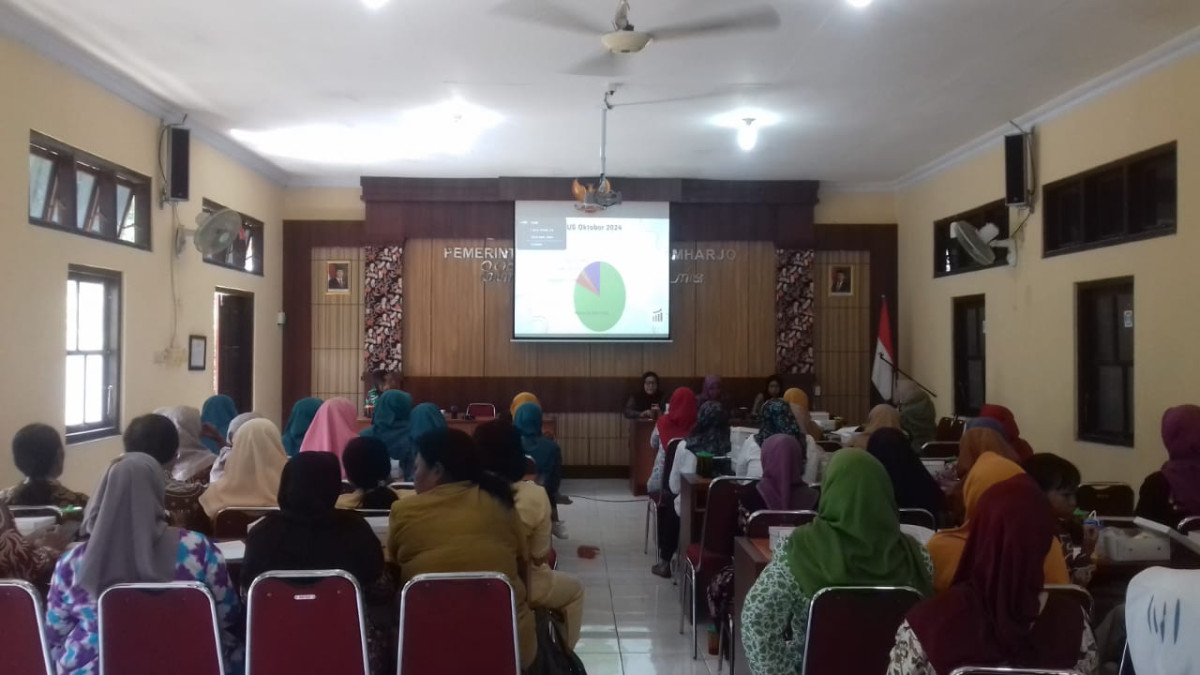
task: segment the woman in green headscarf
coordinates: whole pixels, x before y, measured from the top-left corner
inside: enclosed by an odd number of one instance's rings
[[[390,459],[399,462],[400,470],[405,479],[411,481],[414,475],[414,446],[410,437],[410,418],[413,407],[412,395],[400,390],[389,390],[380,395],[373,414],[372,425],[361,432],[360,436],[378,438],[387,446]]]
[[[323,402],[320,398],[303,398],[294,405],[285,427],[282,438],[285,450],[289,458],[297,455],[306,434]]]
[[[935,407],[931,397],[914,382],[908,379],[900,379],[896,386],[894,394],[894,400],[900,411],[901,428],[910,436],[914,451],[919,454],[926,443],[936,440],[937,424]]]
[[[833,454],[823,485],[816,520],[798,529],[774,551],[773,558],[748,593],[742,619],[742,640],[751,671],[760,675],[798,672],[803,659],[810,601],[818,591],[831,586],[910,586],[927,598],[932,592],[932,565],[926,549],[901,531],[892,485],[883,465],[863,449],[845,448]],[[791,641],[783,638],[790,619]]]
[[[409,436],[414,447],[418,439],[425,434],[437,429],[443,429],[447,428],[446,418],[436,404],[427,402],[418,405],[412,410]]]
[[[514,414],[513,425],[520,434],[525,454],[533,459],[537,464],[538,482],[546,488],[552,506],[553,534],[560,539],[567,539],[565,524],[558,519],[557,508],[561,478],[562,450],[556,442],[543,435],[543,414],[539,404],[531,402],[527,402],[520,405]]]

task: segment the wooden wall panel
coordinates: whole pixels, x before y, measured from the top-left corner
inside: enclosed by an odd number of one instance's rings
[[[364,275],[362,249],[358,247],[322,247],[311,249],[310,276],[311,318],[310,322],[311,340],[312,395],[325,399],[336,397],[347,398],[362,407],[361,386],[363,335],[363,299]],[[349,261],[349,294],[327,294],[327,263],[333,261]]]
[[[814,339],[817,380],[822,392],[816,407],[854,422],[863,420],[869,410],[871,390],[869,379],[873,347],[870,316],[871,304],[871,256],[869,251],[818,251],[816,255],[814,272],[816,327]],[[850,267],[853,274],[853,296],[835,296],[830,294],[831,275],[835,267]]]
[[[692,376],[696,369],[695,365],[697,336],[695,332],[697,285],[688,283],[673,283],[670,294],[671,343],[644,344],[641,372],[653,371],[664,377],[681,377]],[[671,273],[674,279],[677,275],[694,273],[695,265],[693,261],[677,260],[671,263]]]
[[[430,260],[432,247],[422,245],[422,240],[413,240],[405,245],[403,273],[404,307],[402,365],[405,376],[428,376],[433,374],[433,363],[431,354],[433,335],[432,324],[429,319],[433,314],[431,291],[434,267]]]

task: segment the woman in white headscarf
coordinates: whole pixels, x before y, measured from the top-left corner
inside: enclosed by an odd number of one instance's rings
[[[232,633],[240,614],[238,597],[230,582],[225,564],[219,550],[200,533],[168,526],[165,520],[164,499],[165,480],[158,462],[152,456],[137,452],[121,455],[110,465],[90,499],[80,532],[87,540],[58,560],[47,600],[46,630],[58,674],[89,675],[98,669],[98,626],[97,601],[102,592],[116,583],[198,581],[206,585],[215,598],[223,633],[222,642],[227,671],[240,672],[242,658],[241,646]]]
[[[269,419],[255,419],[246,423],[239,429],[221,480],[211,484],[199,500],[210,520],[226,507],[277,507],[277,496],[283,468],[287,461],[280,431]]]
[[[223,447],[212,466],[209,476],[210,483],[219,481],[224,474],[226,464],[233,449],[234,438],[238,430],[246,423],[252,420],[263,418],[259,413],[251,411],[237,416],[230,422],[228,430],[227,444]]]
[[[200,439],[202,432],[201,412],[196,408],[188,406],[176,406],[157,410],[154,413],[166,417],[175,424],[179,437],[179,448],[177,457],[164,468],[169,472],[174,480],[187,482],[204,482],[217,457],[203,445]]]

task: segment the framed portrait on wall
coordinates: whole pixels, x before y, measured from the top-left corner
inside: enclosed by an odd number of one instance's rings
[[[206,370],[207,351],[207,336],[193,335],[189,337],[189,354],[188,367],[189,371],[202,371]]]
[[[854,285],[853,267],[849,266],[833,266],[831,269],[829,283],[829,296],[852,296],[854,293]]]
[[[326,295],[341,295],[350,293],[350,265],[349,261],[331,261],[327,263],[327,268]]]

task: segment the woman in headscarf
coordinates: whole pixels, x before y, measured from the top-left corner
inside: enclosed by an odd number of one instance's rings
[[[965,430],[959,442],[959,453],[954,468],[959,480],[965,480],[981,456],[987,453],[993,453],[1019,464],[1020,459],[1012,448],[999,432],[984,426],[977,426]]]
[[[1018,474],[991,487],[979,500],[971,535],[949,590],[912,608],[900,628],[889,661],[888,675],[921,675],[931,673],[948,673],[965,666],[1054,669],[1094,675],[1099,667],[1095,639],[1078,601],[1044,593],[1044,584],[1055,583],[1044,576],[1043,561],[1050,546],[1057,541],[1054,515],[1046,497],[1030,477]]]
[[[169,525],[207,533],[211,531],[211,522],[202,509],[199,500],[206,488],[203,482],[180,481],[173,478],[170,468],[178,454],[180,435],[177,426],[162,414],[150,414],[137,417],[129,423],[123,434],[124,452],[145,454],[155,459],[162,468],[165,482],[165,494],[164,499]]]
[[[697,398],[697,404],[702,405],[708,401],[715,401],[719,403],[728,410],[730,406],[728,396],[723,390],[721,378],[714,374],[705,376],[701,388],[700,393]]]
[[[1028,442],[1020,436],[1020,431],[1012,411],[1006,407],[998,405],[988,404],[981,407],[979,417],[997,420],[1002,424],[1005,430],[1004,436],[1015,452],[1018,457],[1018,461],[1024,461],[1034,454],[1034,451]]]
[[[348,443],[359,436],[356,426],[357,420],[357,410],[352,402],[343,398],[335,398],[324,402],[319,408],[300,445],[299,453],[312,452],[324,452],[333,454],[340,458]]]
[[[391,476],[391,464],[386,448],[380,440],[375,438],[355,437],[348,442],[341,457],[343,469],[342,473],[354,488],[353,492],[339,496],[336,503],[338,509],[367,509],[376,510],[389,509],[398,498],[398,494],[388,487]]]
[[[763,391],[758,393],[753,403],[751,410],[752,414],[757,415],[760,410],[762,405],[768,400],[780,398],[784,391],[782,379],[777,375],[773,375],[766,379]]]
[[[59,674],[83,675],[98,672],[98,599],[101,593],[114,584],[142,582],[199,581],[214,595],[222,636],[223,657],[228,672],[241,672],[242,649],[233,631],[242,618],[236,590],[231,587],[224,560],[216,546],[199,533],[171,527],[164,520],[164,478],[160,464],[151,456],[137,452],[121,455],[108,467],[88,505],[80,532],[87,540],[64,555],[57,564],[47,600],[46,633]]]
[[[381,395],[375,408],[371,426],[361,432],[361,436],[378,438],[387,446],[390,458],[399,463],[400,473],[408,480],[412,480],[414,469],[413,445],[410,436],[410,418],[413,405],[413,397],[406,392],[398,390],[388,390]]]
[[[514,507],[520,520],[529,555],[528,578],[528,602],[533,609],[546,608],[561,613],[564,619],[566,648],[573,650],[578,641],[582,623],[584,600],[584,589],[579,579],[568,574],[552,570],[547,560],[551,550],[551,505],[545,489],[535,483],[524,480],[525,459],[520,436],[508,421],[495,420],[479,426],[475,429],[474,438],[480,452],[484,469],[508,481],[514,498]]]
[[[323,403],[320,398],[303,398],[294,405],[282,434],[285,451],[289,458],[294,457],[299,453],[304,439],[316,416]]]
[[[253,580],[264,572],[283,570],[344,570],[354,577],[363,592],[368,626],[368,649],[372,673],[387,671],[393,647],[387,637],[392,622],[391,597],[395,590],[389,576],[384,573],[384,561],[381,543],[370,525],[356,512],[335,509],[341,486],[341,469],[335,454],[310,452],[301,454],[287,462],[282,473],[278,491],[279,511],[268,515],[249,532],[246,541],[245,557],[240,579],[242,593],[246,595]]]
[[[412,411],[409,432],[410,441],[414,444],[424,434],[434,430],[447,428],[445,417],[436,404],[428,402],[417,405]]]
[[[915,540],[901,532],[895,500],[886,471],[880,463],[863,450],[846,447],[833,455],[823,487],[816,520],[795,530],[775,552],[773,558],[748,593],[742,615],[742,641],[752,673],[792,673],[803,660],[810,602],[819,590],[833,586],[910,586],[926,596],[931,594],[929,554]],[[791,627],[791,640],[785,639],[785,628]]]
[[[1162,439],[1169,457],[1161,470],[1170,491],[1170,502],[1181,519],[1190,516],[1200,515],[1200,407],[1193,405],[1183,405],[1168,409],[1163,416],[1161,426]],[[1174,526],[1178,524],[1177,520],[1168,524]]]
[[[510,405],[509,413],[511,417],[515,417],[517,410],[526,403],[534,403],[540,407],[540,402],[537,397],[537,396],[529,392],[521,392],[514,397]]]
[[[897,429],[885,428],[875,432],[868,442],[867,451],[883,465],[892,484],[898,507],[925,510],[940,520],[945,507],[945,494],[918,457],[902,431]]]
[[[893,398],[900,411],[901,428],[909,435],[913,449],[919,454],[926,443],[936,440],[937,423],[935,406],[930,395],[912,380],[904,378],[897,383]]]
[[[519,568],[529,560],[528,548],[520,520],[515,510],[511,486],[503,479],[484,470],[478,449],[471,437],[458,429],[443,429],[424,435],[417,446],[415,482],[416,495],[396,502],[392,507],[387,544],[390,559],[400,567],[402,583],[424,573],[494,571],[506,575],[514,590],[522,669],[529,669],[536,657],[538,640],[533,614],[529,611],[526,586]]]
[[[34,423],[22,427],[14,436],[12,442],[13,463],[26,478],[19,483],[0,492],[0,503],[12,506],[52,506],[62,509],[72,507],[85,508],[88,499],[87,495],[70,490],[60,483],[58,479],[64,470],[65,452],[63,441],[57,430],[45,424]]]
[[[201,438],[203,424],[200,411],[190,406],[178,406],[158,409],[154,413],[167,418],[175,425],[179,438],[178,453],[175,458],[167,467],[173,479],[178,481],[207,483],[210,479],[209,475],[218,457],[208,450]]]
[[[641,377],[641,387],[630,395],[624,410],[624,416],[629,419],[653,417],[653,409],[655,405],[661,408],[666,399],[666,393],[660,389],[660,381],[658,375],[652,371],[648,371]]]
[[[731,440],[729,414],[726,408],[718,401],[710,400],[700,405],[695,424],[687,437],[677,448],[674,462],[668,480],[668,486],[672,494],[676,495],[674,506],[678,515],[680,508],[679,498],[682,474],[697,473],[698,455],[703,453],[713,457],[723,457],[729,454],[731,449]]]
[[[886,404],[881,404],[872,408],[868,415],[866,423],[863,427],[862,431],[853,438],[851,445],[861,449],[866,449],[870,436],[875,432],[884,428],[902,429],[900,412],[893,406]]]
[[[934,590],[940,593],[951,586],[969,541],[981,498],[990,488],[1015,476],[1027,476],[1022,468],[1012,460],[994,452],[988,452],[979,456],[964,483],[963,492],[965,519],[963,525],[957,528],[941,530],[932,537],[927,545],[934,567]],[[1043,567],[1046,584],[1071,584],[1064,552],[1059,541],[1055,538],[1044,557]],[[1038,503],[1045,503],[1045,495],[1037,491]],[[1032,486],[1037,490],[1035,481]]]
[[[239,431],[227,464],[225,474],[220,481],[211,484],[199,500],[209,519],[214,519],[221,510],[227,507],[277,507],[277,494],[283,468],[287,461],[279,429],[268,419],[256,419],[245,424]]]
[[[697,406],[695,394],[688,387],[680,387],[672,394],[668,412],[664,415],[660,416],[651,435],[651,446],[656,452],[655,461],[647,486],[648,493],[658,492],[662,486],[662,474],[665,464],[667,445],[676,438],[683,439],[689,435],[697,417]]]
[[[555,441],[542,435],[543,417],[541,408],[536,403],[528,402],[521,405],[514,416],[513,425],[520,434],[525,454],[533,458],[537,465],[538,481],[546,490],[549,495],[553,509],[553,533],[557,538],[564,539],[568,538],[565,523],[557,518],[557,505],[561,480],[562,449]]]
[[[807,436],[801,431],[790,404],[783,400],[767,400],[760,412],[760,429],[758,433],[748,437],[740,448],[734,450],[732,460],[734,475],[758,478],[762,476],[761,449],[767,440],[777,434],[785,434],[800,440]],[[813,453],[815,444],[806,448],[806,452]]]
[[[215,395],[208,398],[202,406],[201,415],[202,425],[206,425],[200,435],[202,443],[214,454],[218,453],[227,441],[229,425],[238,414],[235,402],[232,398],[226,395]]]
[[[798,424],[805,432],[809,436],[818,441],[824,437],[824,430],[812,420],[809,397],[804,391],[798,388],[790,388],[784,393],[783,398],[791,407]]]
[[[251,412],[239,414],[230,422],[228,430],[227,442],[216,459],[209,474],[209,482],[216,482],[223,476],[237,431],[246,423],[254,419],[259,419],[263,417],[259,413],[251,411]]]

